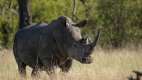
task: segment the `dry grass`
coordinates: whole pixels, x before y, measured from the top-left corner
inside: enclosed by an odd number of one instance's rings
[[[131,73],[132,70],[142,70],[142,51],[141,49],[137,49],[137,51],[133,49],[129,49],[111,50],[107,51],[100,49],[96,49],[93,56],[94,57],[94,61],[93,63],[89,65],[85,64],[81,64],[75,61],[74,62],[73,66],[70,72],[66,74],[66,76],[61,75],[61,73],[57,72],[58,74],[57,73],[58,80],[128,80],[127,78]],[[17,66],[16,64],[11,50],[3,50],[1,51],[0,52],[0,80],[19,80],[19,74],[18,76]],[[43,72],[41,74],[41,80],[49,80],[48,76]],[[28,80],[32,80],[30,78],[30,73],[31,69],[29,68],[27,69],[28,73]]]

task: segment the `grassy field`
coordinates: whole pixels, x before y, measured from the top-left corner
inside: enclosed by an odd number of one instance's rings
[[[61,75],[61,74],[57,68],[57,74],[58,80],[128,80],[127,77],[131,75],[135,75],[131,72],[134,70],[142,70],[142,50],[140,49],[128,49],[110,50],[108,51],[100,49],[96,49],[93,56],[94,60],[94,62],[93,63],[89,65],[85,64],[81,64],[78,62],[74,61],[74,63],[70,72],[66,74],[66,76]],[[19,75],[17,70],[17,66],[16,64],[11,50],[3,50],[1,51],[0,52],[0,80],[19,80]],[[49,80],[48,76],[44,73],[46,72],[42,72],[41,75],[41,80]],[[28,76],[27,80],[31,80],[30,75],[31,68],[27,67],[27,76]]]

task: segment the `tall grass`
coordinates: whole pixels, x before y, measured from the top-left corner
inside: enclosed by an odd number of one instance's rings
[[[134,74],[131,72],[134,70],[142,70],[142,50],[140,49],[134,50],[136,49],[127,49],[111,50],[107,51],[107,50],[100,49],[96,49],[93,55],[92,55],[94,59],[92,64],[82,64],[76,61],[74,61],[73,65],[69,73],[63,75],[60,71],[59,73],[59,69],[57,69],[57,74],[58,80],[128,80],[127,77]],[[20,79],[19,76],[16,63],[12,53],[12,50],[3,50],[1,51],[0,52],[0,80],[18,80]],[[43,72],[41,72],[41,80],[49,80],[48,74],[47,76],[44,72]],[[31,68],[27,67],[27,79],[30,80],[31,80],[30,75]]]

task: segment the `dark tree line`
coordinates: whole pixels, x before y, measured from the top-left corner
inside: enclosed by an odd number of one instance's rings
[[[0,47],[11,47],[13,41],[13,37],[16,31],[20,28],[20,29],[26,26],[31,24],[32,22],[36,23],[43,22],[50,22],[54,19],[61,15],[69,16],[70,17],[74,20],[76,21],[81,20],[87,18],[88,22],[87,26],[89,27],[83,29],[83,36],[89,36],[92,38],[96,35],[95,31],[96,29],[101,27],[102,31],[99,43],[102,47],[120,48],[128,44],[132,44],[136,47],[142,44],[142,14],[142,5],[141,7],[142,1],[140,0],[133,1],[131,0],[40,0],[42,1],[36,0],[0,0]]]
[[[30,0],[16,0],[18,1],[19,11],[19,27],[20,29],[26,26],[31,24],[32,22],[32,17],[30,11]]]

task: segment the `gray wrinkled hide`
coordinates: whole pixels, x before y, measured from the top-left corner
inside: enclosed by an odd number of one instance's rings
[[[75,59],[81,62],[82,58],[87,57],[89,56],[92,50],[89,45],[79,43],[79,39],[80,41],[82,38],[81,33],[79,27],[72,26],[72,24],[76,25],[68,18],[64,17],[60,17],[56,20],[55,20],[51,23],[49,25],[44,23],[40,24],[32,25],[30,26],[20,30],[16,33],[13,47],[14,53],[15,58],[18,65],[19,71],[20,73],[25,74],[25,69],[26,65],[27,65],[33,68],[33,73],[34,75],[34,71],[37,67],[39,68],[47,71],[48,73],[53,71],[54,66],[56,66],[60,67],[62,71],[66,71],[65,72],[69,70],[72,63],[72,59]]]

